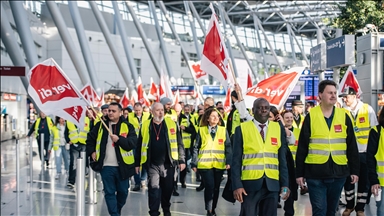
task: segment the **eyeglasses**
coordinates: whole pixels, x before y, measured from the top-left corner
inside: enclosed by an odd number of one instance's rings
[[[117,111],[118,110],[113,110],[109,109],[108,112],[109,114],[111,112],[116,113]]]

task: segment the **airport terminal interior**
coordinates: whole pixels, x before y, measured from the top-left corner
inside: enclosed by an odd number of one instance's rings
[[[351,33],[335,26],[333,21],[344,13],[342,8],[351,7],[353,0],[314,1],[165,1],[52,1],[36,0],[32,1],[1,1],[1,156],[1,215],[108,215],[100,174],[87,169],[88,175],[83,178],[85,190],[67,187],[68,172],[57,177],[54,150],[50,155],[50,166],[40,162],[36,138],[27,138],[28,132],[38,117],[39,108],[28,93],[30,69],[51,57],[78,91],[90,85],[99,99],[98,104],[123,101],[126,93],[131,104],[138,101],[138,85],[143,89],[145,97],[151,95],[152,84],[169,86],[167,94],[174,100],[178,94],[178,101],[196,107],[208,96],[224,103],[231,89],[225,89],[218,79],[210,75],[199,76],[204,55],[207,32],[214,13],[219,26],[233,74],[243,91],[270,77],[297,67],[302,69],[296,85],[285,99],[284,108],[291,109],[293,101],[300,100],[304,103],[317,101],[319,81],[327,79],[339,82],[346,71],[351,70],[360,85],[360,99],[371,106],[376,113],[384,106],[384,23],[373,24],[369,23]],[[171,215],[189,216],[206,215],[203,191],[195,191],[199,184],[194,171],[187,172],[186,189],[178,185],[179,196],[171,196]],[[128,199],[120,215],[148,215],[148,189],[145,185],[137,191],[132,191],[135,181],[131,178]],[[240,212],[240,202],[231,203],[220,197],[228,178],[225,172],[220,188],[220,194],[216,215],[237,216]],[[295,215],[301,216],[311,215],[312,211],[308,193],[301,196],[299,188],[298,201],[294,202]],[[365,207],[365,215],[376,216],[376,204],[373,195]],[[345,195],[343,190],[336,215],[341,215],[346,207]],[[284,200],[276,204],[277,215],[284,215]],[[384,2],[379,12],[384,14]],[[375,5],[377,1],[366,1]]]

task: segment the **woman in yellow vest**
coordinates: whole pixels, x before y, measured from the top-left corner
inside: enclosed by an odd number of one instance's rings
[[[205,208],[207,211],[207,215],[215,215],[215,209],[217,205],[219,195],[220,183],[225,169],[229,170],[232,158],[232,149],[230,139],[225,127],[219,125],[220,119],[218,111],[213,108],[208,108],[205,112],[201,120],[200,128],[196,138],[193,157],[191,164],[193,171],[199,171],[205,185],[204,197],[205,203]]]
[[[377,215],[384,215],[384,108],[382,108],[378,117],[379,125],[371,129],[369,136],[367,150],[367,159],[368,175],[369,181],[371,185],[371,191],[374,195],[376,200],[377,211]]]
[[[69,143],[66,147],[67,142],[66,142],[64,133],[66,126],[66,121],[62,118],[56,115],[55,124],[52,128],[52,130],[53,136],[50,137],[54,139],[51,142],[53,146],[52,147],[55,152],[56,174],[55,179],[59,179],[60,175],[61,175],[62,163],[64,163],[64,167],[67,173],[69,172],[70,155],[69,154]]]

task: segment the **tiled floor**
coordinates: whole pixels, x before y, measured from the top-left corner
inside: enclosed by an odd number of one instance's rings
[[[60,179],[55,180],[55,176],[56,172],[53,163],[50,168],[41,173],[41,166],[39,158],[36,154],[33,158],[33,183],[28,183],[29,179],[29,145],[25,138],[20,141],[20,190],[23,192],[15,193],[16,187],[16,145],[14,140],[1,143],[1,215],[76,215],[76,194],[73,190],[66,187],[66,175],[62,175]],[[203,193],[195,190],[199,183],[194,182],[195,177],[192,173],[187,175],[187,189],[179,188],[180,197],[173,196],[171,200],[172,205],[171,208],[172,215],[189,216],[205,215]],[[148,215],[147,192],[144,188],[142,191],[136,192],[129,191],[127,202],[122,211],[122,215],[130,215],[135,216],[144,215]],[[85,197],[86,202],[85,207],[85,215],[108,215],[102,192],[96,193],[97,204],[88,204],[89,200],[89,190],[87,189]],[[238,215],[240,207],[240,203],[230,204],[220,197],[216,213],[220,216],[234,216]],[[295,202],[295,207],[296,215],[311,215],[311,208],[308,195],[299,196],[299,201]],[[374,202],[366,207],[366,215],[375,215],[376,209]],[[101,191],[102,187],[101,182],[97,182],[97,189]],[[284,215],[284,211],[278,208],[278,215]],[[37,152],[37,146],[35,142],[33,151]],[[340,216],[343,209],[341,208],[338,214]],[[223,180],[223,187],[226,180]]]

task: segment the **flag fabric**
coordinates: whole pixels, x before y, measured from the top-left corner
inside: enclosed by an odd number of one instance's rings
[[[149,106],[150,104],[150,103],[147,98],[146,94],[143,88],[142,83],[141,77],[138,78],[137,87],[137,93],[138,103],[139,101],[142,105]]]
[[[224,103],[224,111],[228,113],[230,112],[231,108],[231,90],[229,87],[227,90],[226,97]]]
[[[96,91],[91,85],[90,83],[87,83],[80,91],[82,95],[83,95],[86,100],[95,107],[96,105],[97,107],[100,102],[100,100],[101,100]]]
[[[251,88],[253,85],[253,84],[250,73],[249,69],[248,69],[247,84],[247,89]]]
[[[305,68],[303,67],[295,67],[283,72],[281,72],[275,75],[261,81],[247,91],[244,97],[247,109],[253,107],[253,103],[255,99],[260,98],[264,98],[269,101],[270,105],[276,106],[279,111],[282,108],[292,91],[296,85],[299,79],[301,74]]]
[[[154,100],[157,102],[159,102],[159,96],[158,89],[155,83],[154,82],[152,76],[150,79],[151,84],[150,85],[150,90],[148,96],[149,99]]]
[[[82,128],[84,121],[80,120],[84,117],[84,107],[89,105],[78,89],[76,87],[66,75],[59,65],[51,57],[31,68],[27,76],[29,81],[28,92],[31,98],[35,101],[37,106],[47,115],[58,115],[72,122]]]
[[[98,107],[100,107],[105,104],[104,96],[105,98],[104,88],[103,88],[100,98],[99,102],[97,106]]]
[[[159,89],[159,99],[166,97],[167,97],[172,100],[173,100],[173,95],[171,89],[169,76],[165,75],[163,71],[161,73]]]
[[[357,80],[354,74],[351,66],[349,66],[347,70],[339,84],[338,94],[340,95],[344,90],[344,89],[348,87],[351,87],[356,91],[356,95],[359,99],[362,94],[363,93]]]
[[[207,73],[202,70],[201,70],[200,66],[201,62],[200,61],[194,62],[196,61],[189,61],[188,64],[190,68],[190,69],[193,73],[192,74],[194,79],[197,80],[203,80],[208,78],[208,77]]]
[[[178,89],[175,93],[174,99],[173,100],[173,104],[171,105],[176,105],[177,104],[181,101],[180,98],[180,93]]]
[[[132,105],[130,106],[134,107],[134,105],[136,102],[134,96],[132,95],[128,105]]]
[[[228,70],[229,72],[228,66],[229,62],[228,53],[224,43],[224,39],[221,34],[220,27],[212,3],[210,3],[210,7],[212,11],[212,13],[207,32],[208,32],[205,38],[205,42],[204,44],[200,67],[202,71],[204,71],[210,75],[214,77],[226,88],[228,84]]]
[[[195,102],[194,105],[196,112],[197,110],[197,108],[200,102],[199,97],[198,91],[196,90],[194,90],[194,93],[193,98],[195,98]]]
[[[120,102],[120,104],[123,108],[123,109],[127,107],[128,106],[130,102],[129,99],[128,88],[126,88],[126,89],[120,100],[119,104]]]

